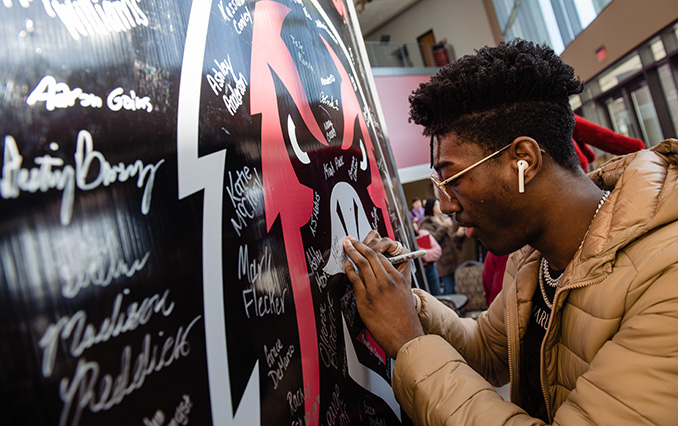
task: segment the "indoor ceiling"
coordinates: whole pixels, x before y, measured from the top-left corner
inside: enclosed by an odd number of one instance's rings
[[[374,31],[394,18],[421,0],[353,0],[355,4],[356,13],[360,24],[362,33],[364,37],[368,36]]]

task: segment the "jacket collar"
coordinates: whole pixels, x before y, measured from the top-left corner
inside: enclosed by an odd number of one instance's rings
[[[602,189],[612,192],[593,221],[580,251],[576,253],[571,265],[577,265],[571,280],[575,281],[589,277],[595,277],[611,270],[611,264],[618,251],[639,237],[661,226],[678,219],[678,140],[672,139],[663,142],[653,148],[614,158],[588,175]]]
[[[567,267],[562,280],[568,286],[597,282],[612,270],[613,262],[618,252],[631,242],[652,230],[671,222],[678,220],[678,139],[669,139],[652,148],[613,158],[598,169],[589,173],[589,177],[602,189],[612,191],[594,219],[581,248]],[[519,251],[514,261],[523,264],[540,259],[541,255],[528,245]]]

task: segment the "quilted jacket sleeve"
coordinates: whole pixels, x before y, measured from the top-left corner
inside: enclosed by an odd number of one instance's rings
[[[419,309],[419,318],[426,333],[440,336],[460,351],[461,356],[477,371],[493,384],[499,386],[508,382],[509,378],[508,373],[504,319],[503,301],[499,300],[485,312],[481,314],[477,321],[470,318],[461,318],[453,311],[426,292],[414,290],[421,301],[421,305]]]
[[[511,424],[521,425],[544,424],[531,418],[519,407],[503,400],[493,387],[469,366],[457,351],[439,336],[427,335],[410,341],[399,351],[395,364],[393,383],[395,394],[403,409],[416,425],[481,425],[485,426]]]
[[[508,379],[508,369],[506,361],[506,337],[503,328],[503,303],[499,296],[487,312],[483,313],[477,321],[460,318],[452,311],[424,292],[417,292],[421,302],[420,319],[427,335],[414,340],[403,346],[397,356],[394,369],[393,384],[395,393],[404,410],[417,425],[467,425],[544,424],[537,419],[532,419],[519,407],[503,399],[485,377],[497,385],[506,383]]]

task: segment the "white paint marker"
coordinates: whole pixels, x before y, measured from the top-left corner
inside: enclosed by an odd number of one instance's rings
[[[422,249],[413,252],[391,257],[386,258],[393,264],[398,264],[414,259],[422,257],[426,254],[426,250]]]

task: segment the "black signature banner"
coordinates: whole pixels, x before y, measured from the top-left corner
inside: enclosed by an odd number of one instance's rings
[[[392,363],[361,322],[351,289],[343,272],[345,256],[340,244],[347,234],[361,239],[372,229],[412,247],[414,242],[352,5],[342,0],[158,0],[6,0],[0,5],[1,31],[0,143],[2,147],[0,188],[0,404],[3,424],[14,425],[378,425],[409,424],[390,388]]]

